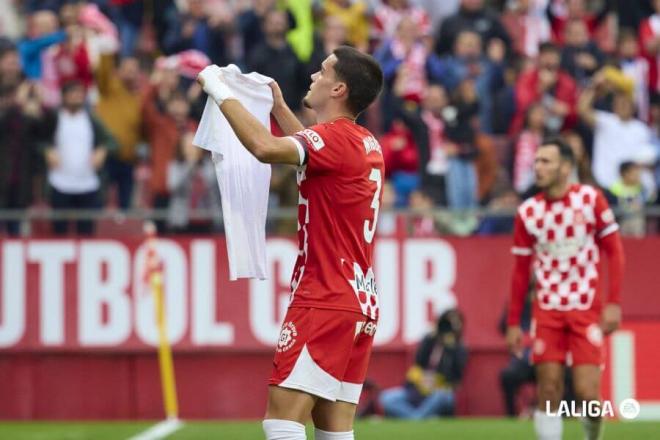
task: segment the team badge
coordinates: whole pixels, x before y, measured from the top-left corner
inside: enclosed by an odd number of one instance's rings
[[[285,352],[292,348],[295,343],[298,334],[295,325],[292,321],[290,321],[283,324],[281,332],[279,338],[277,348],[277,352]]]

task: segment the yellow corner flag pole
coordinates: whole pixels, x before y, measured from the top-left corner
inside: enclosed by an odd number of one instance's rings
[[[146,262],[146,274],[147,280],[154,298],[156,320],[158,331],[158,352],[162,391],[164,402],[164,407],[166,415],[168,419],[178,419],[178,404],[172,354],[171,349],[167,335],[167,327],[163,289],[163,281],[162,266],[158,256],[155,244],[156,240],[156,229],[154,224],[150,222],[145,225],[147,257]]]

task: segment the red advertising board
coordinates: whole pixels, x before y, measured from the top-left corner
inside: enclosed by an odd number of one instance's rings
[[[0,240],[0,365],[7,374],[0,382],[2,394],[10,397],[0,413],[25,417],[76,417],[76,407],[85,413],[95,406],[82,402],[68,410],[30,407],[49,404],[37,396],[78,377],[66,379],[73,366],[93,362],[99,374],[120,375],[114,390],[110,378],[107,386],[128,409],[91,412],[88,417],[154,417],[160,410],[155,363],[139,361],[154,352],[156,340],[153,301],[141,279],[145,250],[139,239],[110,239],[72,240]],[[497,372],[507,358],[498,325],[507,297],[512,262],[509,237],[452,239],[381,239],[377,242],[375,269],[382,309],[376,337],[376,353],[370,372],[384,385],[400,382],[414,345],[431,327],[436,314],[456,304],[466,316],[466,343],[471,352],[461,407],[466,414],[494,414],[502,407],[495,394],[488,403],[479,402],[485,391],[497,393]],[[164,264],[169,338],[179,359],[196,357],[193,364],[181,361],[174,367],[195,372],[203,364],[211,368],[212,356],[234,359],[231,368],[255,372],[255,382],[263,385],[270,364],[269,360],[288,301],[289,279],[297,251],[296,242],[287,238],[268,239],[269,279],[229,281],[224,238],[161,238],[157,245]],[[654,370],[660,366],[649,358],[649,325],[657,327],[660,317],[660,299],[656,271],[660,245],[660,237],[625,241],[627,267],[623,295],[624,316],[634,336],[631,346],[630,338],[617,340],[619,368],[633,356],[634,385],[612,381],[606,392],[631,393],[648,402],[660,401],[660,390],[652,386]],[[194,410],[186,405],[184,391],[183,411],[199,417],[260,417],[261,407],[251,411],[237,404],[230,408]],[[64,365],[59,385],[37,373],[47,366],[50,375]],[[138,389],[151,381],[156,385],[148,400]],[[180,388],[194,387],[192,376],[180,380]],[[387,360],[388,368],[383,368],[378,359]],[[150,380],[134,380],[147,374]],[[22,396],[30,395],[28,404]]]

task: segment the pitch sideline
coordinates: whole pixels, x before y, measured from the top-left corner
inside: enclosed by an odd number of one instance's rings
[[[128,440],[158,440],[163,439],[183,427],[184,425],[183,421],[176,418],[172,418],[164,420],[149,428],[149,429],[129,438]]]

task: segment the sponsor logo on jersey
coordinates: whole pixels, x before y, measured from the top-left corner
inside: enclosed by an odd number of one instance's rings
[[[356,290],[365,292],[369,295],[377,295],[377,290],[374,277],[372,272],[368,272],[366,275],[362,273],[356,262],[357,269],[355,269],[355,276],[354,281]]]
[[[566,238],[562,240],[553,242],[541,242],[536,246],[537,252],[546,253],[556,258],[563,259],[569,258],[575,255],[584,247],[588,244],[588,239],[587,235],[582,237]]]
[[[364,324],[363,330],[363,334],[364,333],[369,336],[373,337],[376,333],[377,327],[376,323],[372,322],[367,322],[365,326]]]
[[[315,131],[311,129],[306,129],[298,133],[298,134],[304,137],[311,146],[317,151],[323,148],[325,144],[323,140],[319,134]]]
[[[363,144],[367,155],[372,152],[375,151],[382,155],[382,150],[380,145],[376,139],[372,136],[367,137],[363,139]]]
[[[348,277],[347,281],[352,287],[360,305],[362,313],[373,319],[377,319],[378,301],[378,294],[374,276],[373,269],[369,268],[365,274],[357,262],[353,263],[352,279]],[[342,266],[346,261],[342,259]]]
[[[285,352],[289,350],[296,343],[296,339],[298,334],[295,324],[291,321],[290,321],[283,324],[281,332],[278,341],[277,352]]]
[[[362,333],[368,336],[372,337],[375,335],[377,327],[376,323],[372,321],[367,322],[357,322],[356,325],[355,338]]]

